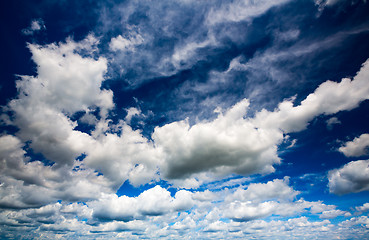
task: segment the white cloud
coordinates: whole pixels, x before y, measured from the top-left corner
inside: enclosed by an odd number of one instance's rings
[[[239,188],[232,194],[227,196],[225,200],[228,201],[236,201],[234,200],[243,201],[261,201],[275,199],[282,200],[292,200],[300,193],[294,190],[288,185],[289,181],[288,176],[284,180],[278,179],[273,180],[266,183],[265,184],[261,183],[253,183],[248,186],[246,190]]]
[[[327,125],[327,129],[330,130],[332,130],[334,125],[339,124],[341,124],[341,121],[336,117],[332,117],[330,118],[326,121]]]
[[[368,99],[369,93],[369,59],[352,80],[346,78],[339,82],[327,81],[323,83],[303,100],[300,105],[294,106],[294,98],[283,101],[273,112],[265,110],[256,113],[254,118],[246,118],[249,101],[245,99],[236,104],[223,114],[219,114],[216,120],[199,122],[191,126],[187,120],[171,123],[155,129],[152,138],[156,146],[164,153],[164,160],[161,169],[167,179],[183,179],[202,172],[208,172],[220,175],[226,175],[232,173],[247,175],[257,173],[269,173],[274,171],[273,165],[280,162],[277,152],[277,147],[284,139],[283,133],[297,132],[305,129],[310,121],[321,114],[331,115],[340,111],[350,110],[358,106],[361,101]]]
[[[225,213],[225,217],[229,218],[235,221],[250,221],[250,220],[262,218],[272,214],[277,204],[278,203],[272,202],[266,202],[255,204],[254,204],[247,202],[241,202],[238,201],[230,203],[229,207]]]
[[[87,165],[103,173],[106,177],[112,181],[113,185],[117,188],[127,179],[135,186],[147,183],[158,178],[158,167],[161,161],[161,153],[155,149],[153,143],[149,142],[138,130],[134,131],[130,126],[123,122],[118,126],[120,129],[120,137],[118,134],[108,133],[101,135],[86,151],[87,156],[84,161]]]
[[[35,19],[37,20],[33,20],[28,28],[22,30],[22,33],[25,35],[32,35],[37,32],[46,29],[44,22],[42,19]]]
[[[369,190],[369,160],[360,160],[358,161],[353,161],[348,163],[339,169],[335,169],[330,171],[328,176],[329,182],[329,191],[332,193],[341,195],[344,194],[365,191]]]
[[[23,145],[18,138],[9,135],[5,135],[0,138],[0,159],[2,188],[0,190],[0,195],[3,195],[0,205],[16,208],[20,208],[38,206],[59,200],[72,201],[85,201],[98,198],[103,192],[107,193],[111,193],[110,184],[104,176],[97,176],[95,172],[91,169],[86,168],[82,163],[77,162],[71,167],[66,166],[62,167],[46,166],[35,159],[32,161],[24,155],[27,153],[22,149]],[[76,171],[71,171],[73,167]]]
[[[359,206],[355,208],[356,210],[360,212],[364,212],[369,210],[369,203],[365,203],[361,206]]]
[[[363,134],[351,141],[347,142],[341,147],[338,150],[343,153],[346,157],[358,157],[363,156],[369,154],[369,134]]]
[[[208,24],[212,25],[220,23],[228,22],[232,22],[247,21],[263,14],[273,7],[275,7],[283,4],[289,2],[289,0],[267,1],[269,0],[251,1],[253,0],[241,1],[237,0],[230,3],[221,4],[220,8],[214,8],[208,13],[207,20]]]
[[[322,219],[331,219],[335,218],[339,216],[343,216],[348,217],[352,215],[349,212],[336,209],[332,210],[323,211],[319,217]]]
[[[31,146],[34,151],[42,153],[47,159],[61,165],[66,164],[72,165],[75,158],[85,151],[87,145],[91,144],[92,140],[88,134],[72,130],[77,126],[77,122],[72,122],[68,117],[79,111],[85,111],[92,107],[100,107],[100,117],[106,117],[108,111],[114,107],[112,100],[112,90],[100,90],[108,62],[103,58],[93,59],[92,57],[79,55],[79,51],[93,52],[98,40],[89,35],[85,40],[77,43],[71,40],[64,43],[42,46],[29,44],[33,59],[37,65],[37,76],[22,76],[17,83],[19,94],[18,98],[13,100],[9,104],[10,108],[15,114],[14,124],[20,129],[18,135],[22,141],[31,141]]]
[[[85,50],[91,51],[92,48],[98,44],[98,40],[92,36],[88,36],[85,40],[77,43],[68,39],[66,43],[54,44],[43,46],[32,44],[27,45],[32,53],[32,58],[37,65],[38,77],[21,76],[21,81],[17,81],[17,89],[21,92],[19,101],[36,104],[41,103],[45,104],[57,110],[72,114],[76,112],[85,110],[92,106],[97,106],[106,109],[110,109],[114,106],[112,100],[112,90],[101,90],[101,84],[104,80],[104,75],[107,69],[107,60],[101,57],[96,60],[90,57],[84,57],[78,53],[78,51]]]
[[[240,174],[267,173],[274,171],[273,164],[279,163],[280,160],[276,153],[277,145],[283,138],[283,134],[277,129],[258,129],[249,121],[244,119],[247,109],[249,105],[249,101],[245,99],[234,106],[224,114],[220,114],[216,119],[210,122],[200,122],[190,127],[188,121],[173,122],[162,127],[155,128],[152,138],[158,148],[159,148],[165,153],[165,161],[162,170],[166,178],[184,178],[189,177],[193,174],[205,171],[213,172],[217,174],[224,175],[234,172]]]
[[[131,197],[123,196],[119,197],[115,194],[103,196],[100,200],[89,203],[89,205],[93,210],[93,216],[98,219],[105,220],[111,220],[130,221],[136,219],[143,219],[148,216],[160,216],[172,212],[188,210],[192,207],[194,203],[190,192],[183,190],[177,192],[174,197],[171,197],[170,192],[157,185],[154,187],[143,192],[137,197]]]
[[[257,114],[253,122],[256,126],[268,129],[277,127],[288,133],[289,132],[297,132],[303,130],[312,119],[322,114],[328,115],[343,111],[350,110],[358,106],[360,102],[369,98],[369,60],[367,60],[357,74],[352,80],[347,78],[342,79],[342,81],[338,83],[329,80],[323,83],[312,93],[307,96],[298,106],[294,106],[293,99],[283,101],[274,112],[263,110]]]
[[[132,117],[136,116],[141,114],[141,110],[140,110],[136,108],[132,107],[130,108],[129,108],[125,111],[127,111],[127,114],[125,118],[125,122],[129,124],[130,124]]]
[[[111,39],[109,46],[112,51],[134,51],[136,46],[141,44],[144,43],[144,39],[140,34],[135,32],[131,32],[127,39],[121,36],[123,35],[119,35],[116,37]]]

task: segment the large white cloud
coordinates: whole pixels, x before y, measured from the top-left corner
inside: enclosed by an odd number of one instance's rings
[[[171,212],[188,210],[193,206],[194,202],[190,192],[183,190],[177,192],[172,198],[169,191],[157,185],[154,187],[143,192],[137,197],[130,197],[124,196],[118,197],[116,194],[103,196],[100,200],[89,203],[89,205],[93,210],[93,216],[98,219],[107,220],[131,221],[135,219],[143,219],[147,216],[160,216]]]
[[[166,178],[185,178],[197,173],[207,171],[222,175],[232,173],[243,174],[266,173],[274,171],[273,165],[280,162],[277,152],[277,147],[284,139],[283,133],[297,132],[306,128],[310,121],[321,114],[331,115],[340,111],[350,110],[356,107],[364,100],[369,99],[369,61],[368,59],[353,79],[344,78],[341,82],[325,81],[314,92],[310,94],[298,105],[294,106],[294,98],[286,100],[279,104],[278,108],[273,111],[264,110],[257,112],[253,118],[247,118],[247,110],[249,106],[249,102],[246,98],[235,105],[212,121],[205,121],[197,123],[191,126],[187,120],[171,123],[155,129],[152,137],[157,147],[163,151],[165,160],[161,169]]]
[[[338,169],[331,170],[328,177],[329,181],[329,189],[331,193],[342,195],[340,194],[345,194],[358,192],[365,191],[369,190],[369,160],[359,160],[357,161],[352,161],[348,163],[342,167]]]
[[[358,157],[366,155],[369,153],[369,134],[363,134],[358,137],[354,139],[351,141],[347,142],[341,147],[338,150],[348,157]]]
[[[16,82],[19,93],[18,98],[13,100],[9,103],[10,108],[15,114],[14,124],[20,129],[18,135],[22,141],[30,141],[33,150],[41,153],[49,160],[61,165],[67,164],[72,165],[75,158],[83,153],[92,140],[87,134],[72,130],[77,126],[76,122],[71,121],[69,117],[77,111],[86,111],[90,108],[99,108],[101,117],[105,117],[110,109],[114,107],[112,100],[112,90],[100,90],[107,67],[107,61],[103,58],[94,59],[91,55],[95,50],[98,40],[89,35],[85,40],[77,43],[69,39],[66,43],[52,44],[44,46],[29,44],[33,59],[37,66],[37,76],[23,76]],[[82,56],[83,52],[87,52],[88,56]]]
[[[298,106],[294,106],[293,99],[287,100],[279,104],[278,108],[272,113],[268,111],[264,110],[256,114],[256,116],[253,120],[256,126],[267,128],[279,128],[286,132],[295,132],[303,130],[312,119],[322,114],[328,115],[343,111],[350,110],[358,106],[363,101],[369,98],[369,60],[367,60],[357,74],[353,79],[344,78],[341,82],[334,82],[329,80],[323,83],[312,93],[307,96]]]
[[[174,122],[161,127],[156,128],[152,136],[158,148],[162,149],[165,154],[165,162],[162,170],[167,178],[180,178],[187,177],[194,173],[199,173],[205,171],[211,171],[217,174],[227,174],[233,172],[241,174],[264,173],[269,173],[274,171],[273,164],[279,163],[280,159],[277,155],[277,144],[283,140],[283,134],[278,129],[270,130],[258,129],[247,120],[244,119],[249,104],[249,100],[243,100],[234,106],[224,114],[220,114],[214,121],[208,122],[201,122],[192,126],[186,121]]]
[[[301,198],[297,200],[296,196],[301,193],[289,186],[289,178],[285,177],[284,179],[275,179],[266,183],[253,183],[248,185],[246,190],[243,186],[238,187],[233,193],[227,193],[224,202],[220,207],[222,210],[224,217],[229,218],[235,221],[242,222],[265,218],[272,215],[285,216],[293,216],[297,214],[310,211],[313,214],[319,214],[325,218],[332,217],[345,214],[346,212],[340,210],[336,210],[334,205],[326,205],[320,202],[310,202]]]

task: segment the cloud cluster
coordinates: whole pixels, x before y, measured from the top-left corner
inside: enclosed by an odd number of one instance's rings
[[[31,232],[30,237],[44,236],[53,237],[57,234],[62,234],[63,238],[72,239],[77,233],[87,239],[94,238],[99,234],[107,238],[115,237],[132,238],[137,235],[143,237],[169,239],[185,235],[191,238],[195,238],[200,236],[208,238],[213,236],[219,238],[245,237],[251,234],[255,234],[261,238],[267,237],[269,233],[275,231],[278,236],[285,236],[292,233],[299,235],[303,233],[312,235],[318,231],[320,235],[336,229],[329,220],[317,221],[311,221],[306,217],[295,217],[307,211],[324,219],[350,214],[337,208],[333,205],[326,205],[320,202],[309,202],[302,199],[296,200],[296,196],[300,193],[289,186],[289,178],[272,180],[266,183],[254,183],[232,189],[226,189],[213,192],[208,190],[193,192],[183,190],[177,191],[173,197],[169,191],[159,186],[153,187],[143,192],[138,197],[118,196],[114,194],[105,194],[96,200],[83,203],[76,203],[58,202],[30,209],[4,210],[0,220],[1,225],[16,227],[18,232],[5,231],[9,236],[24,235],[23,231],[31,228],[38,229]],[[272,215],[276,216],[293,217],[287,220],[279,220],[267,219]],[[352,219],[351,225],[358,224]],[[197,229],[195,233],[192,229]]]
[[[283,142],[291,149],[297,140],[291,140],[289,135],[306,129],[310,122],[321,115],[330,116],[327,127],[340,123],[334,114],[355,108],[369,97],[369,58],[353,78],[323,82],[300,102],[296,96],[281,101],[275,109],[256,107],[252,108],[253,101],[266,92],[253,88],[249,97],[244,89],[255,82],[239,75],[263,79],[263,74],[277,83],[292,76],[275,65],[279,61],[295,59],[318,50],[321,44],[294,43],[304,34],[296,25],[277,30],[271,25],[263,35],[251,23],[288,4],[290,0],[266,1],[201,2],[190,1],[165,1],[155,4],[145,1],[123,2],[113,8],[104,9],[111,18],[107,19],[101,14],[101,32],[106,34],[100,38],[89,35],[79,42],[69,38],[64,42],[41,45],[33,43],[28,44],[36,70],[35,76],[19,76],[16,85],[19,94],[2,109],[8,113],[7,122],[18,130],[0,133],[0,238],[58,238],[74,239],[80,236],[87,239],[106,238],[141,239],[215,238],[222,239],[255,237],[259,239],[282,238],[312,238],[318,234],[324,238],[333,239],[333,233],[355,234],[360,237],[367,233],[368,217],[361,215],[369,209],[367,203],[349,210],[302,198],[302,190],[293,188],[288,177],[258,181],[274,171],[283,160],[278,151]],[[158,120],[148,134],[133,124],[135,117],[144,116],[140,107],[124,107],[127,114],[123,117],[119,115],[113,91],[105,80],[117,73],[124,80],[127,93],[147,82],[156,82],[174,89],[173,93],[185,98],[193,98],[210,111],[217,107],[210,118],[182,118]],[[328,173],[329,191],[338,195],[369,190],[369,159],[351,162]],[[363,134],[338,149],[348,157],[367,155],[368,134]],[[124,182],[145,190],[135,196],[118,191]],[[42,20],[36,20],[22,33],[29,35],[46,28]],[[227,92],[242,85],[240,94],[223,100],[223,95],[207,94],[221,90]],[[253,45],[262,44],[250,53],[235,52]],[[336,41],[336,35],[322,42],[327,46]],[[191,96],[193,92],[201,93],[207,97]],[[187,104],[190,110],[193,106],[186,101],[178,109]],[[289,45],[283,53],[278,47]],[[325,1],[325,5],[334,5],[334,1]],[[337,226],[329,220],[341,221]],[[227,104],[219,104],[220,99]]]
[[[293,98],[284,101],[273,111],[262,110],[253,117],[248,117],[249,100],[244,99],[225,111],[220,111],[215,119],[210,121],[200,121],[192,125],[186,120],[173,122],[154,129],[150,140],[142,135],[140,130],[133,130],[128,124],[132,115],[140,113],[133,109],[129,111],[125,121],[112,124],[108,114],[114,107],[112,91],[101,89],[108,62],[103,58],[93,58],[98,40],[91,35],[79,43],[71,40],[64,43],[43,46],[29,45],[34,60],[37,65],[37,76],[22,76],[17,85],[20,95],[9,103],[9,107],[15,114],[13,124],[19,127],[18,137],[24,142],[29,141],[32,149],[55,163],[55,167],[67,165],[71,167],[79,156],[84,155],[83,163],[89,168],[94,169],[103,174],[111,183],[112,189],[117,189],[126,179],[136,186],[161,179],[177,181],[176,185],[199,185],[188,181],[207,181],[233,173],[244,175],[274,172],[274,165],[281,163],[277,152],[278,146],[285,138],[285,134],[303,130],[311,120],[322,114],[332,114],[357,107],[360,102],[369,97],[369,67],[368,60],[352,80],[346,78],[339,82],[326,81],[298,105],[294,107]],[[94,129],[91,133],[75,130],[86,116],[96,119],[90,123]],[[71,119],[79,112],[83,117],[74,121]],[[81,89],[72,92],[71,89]]]
[[[191,126],[187,121],[174,122],[155,129],[152,137],[157,147],[162,149],[165,161],[162,170],[167,178],[181,178],[188,177],[192,174],[207,171],[222,175],[233,173],[245,175],[256,173],[266,173],[274,171],[273,165],[280,162],[277,152],[277,148],[284,138],[283,134],[300,131],[306,128],[310,121],[316,117],[323,114],[328,115],[355,108],[364,100],[368,99],[369,93],[369,61],[368,59],[353,79],[344,78],[341,82],[325,81],[314,92],[310,94],[298,105],[294,106],[294,98],[285,100],[272,112],[264,109],[256,113],[254,118],[247,118],[247,110],[250,102],[246,99],[239,102],[223,114],[221,113],[215,120],[208,122],[200,122]]]
[[[72,168],[66,166],[62,167],[54,166],[46,166],[40,161],[31,159],[25,156],[26,152],[22,149],[23,145],[19,139],[13,136],[8,135],[0,136],[1,185],[0,196],[1,194],[0,206],[4,208],[24,208],[41,206],[50,203],[60,200],[69,202],[80,201],[86,201],[99,198],[103,192],[110,193],[112,192],[109,181],[102,176],[97,176],[94,170],[86,168],[83,163],[76,162]]]

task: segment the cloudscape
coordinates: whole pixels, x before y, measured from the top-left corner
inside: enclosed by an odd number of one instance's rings
[[[258,0],[206,1],[184,0],[158,1],[136,0],[28,1],[17,0],[1,2],[0,127],[0,239],[369,239],[369,3],[365,0]]]

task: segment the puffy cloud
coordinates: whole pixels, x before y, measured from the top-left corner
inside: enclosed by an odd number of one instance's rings
[[[43,103],[55,109],[71,114],[76,112],[85,110],[92,106],[97,106],[105,109],[109,109],[113,107],[111,90],[101,90],[101,84],[104,79],[104,74],[107,69],[107,60],[101,57],[97,59],[90,57],[98,43],[97,39],[91,35],[80,42],[76,42],[69,40],[65,43],[44,45],[44,46],[29,44],[28,46],[32,54],[32,58],[37,65],[37,77],[21,76],[21,81],[18,81],[17,85],[21,97],[18,101],[32,103]],[[84,51],[90,55],[83,56]]]
[[[71,167],[66,166],[62,167],[52,166],[45,166],[42,162],[25,157],[26,152],[22,149],[23,145],[19,139],[13,136],[5,135],[0,138],[0,152],[1,180],[2,186],[0,193],[3,197],[0,203],[3,207],[12,208],[21,208],[39,206],[58,200],[73,201],[85,201],[98,198],[102,192],[111,193],[110,182],[103,176],[98,176],[93,170],[86,168],[82,163],[77,162]]]
[[[359,206],[355,208],[357,211],[364,212],[369,210],[369,203],[365,203],[361,206]]]
[[[25,35],[32,35],[37,32],[42,30],[46,29],[44,22],[42,19],[37,19],[33,20],[28,28],[22,30],[22,33]]]
[[[105,195],[100,200],[89,203],[89,205],[93,210],[93,216],[98,219],[103,220],[110,220],[130,221],[136,219],[143,219],[147,216],[160,216],[175,211],[182,211],[190,209],[194,203],[190,192],[183,190],[177,192],[174,197],[171,197],[170,192],[163,188],[157,185],[157,186],[143,192],[137,197],[131,197],[123,196],[119,197],[116,195]]]
[[[287,177],[283,180],[279,179],[272,180],[264,184],[262,183],[253,183],[248,186],[246,190],[239,188],[232,194],[226,197],[226,201],[232,201],[236,200],[243,201],[261,201],[275,199],[282,200],[292,200],[300,193],[289,186],[288,187],[289,180]]]
[[[358,161],[353,161],[348,163],[342,167],[338,169],[331,170],[328,175],[329,183],[329,192],[340,195],[345,194],[358,192],[365,191],[369,190],[369,160],[360,160]]]
[[[235,221],[249,221],[254,219],[258,219],[272,214],[277,204],[274,202],[265,202],[257,204],[253,204],[248,202],[240,202],[236,201],[231,203],[225,214],[226,217],[230,218]]]
[[[252,183],[248,185],[246,191],[242,185],[237,188],[231,193],[226,189],[224,193],[225,197],[224,202],[219,206],[223,213],[223,217],[229,218],[235,221],[243,222],[266,218],[272,215],[279,216],[294,216],[308,211],[323,217],[320,218],[333,218],[333,216],[346,215],[350,213],[339,210],[336,210],[334,205],[326,205],[320,202],[310,202],[303,199],[296,199],[296,196],[301,193],[289,186],[289,178],[285,177],[283,180],[279,179],[275,179],[266,183]]]
[[[22,141],[31,141],[31,146],[34,151],[42,153],[46,158],[60,165],[72,165],[75,158],[82,154],[86,149],[87,145],[91,144],[92,140],[88,134],[73,130],[78,125],[68,117],[79,111],[84,111],[94,107],[99,107],[101,117],[105,117],[110,109],[114,107],[111,90],[101,90],[101,84],[104,79],[103,76],[107,68],[107,61],[103,58],[95,59],[85,54],[93,54],[98,40],[92,36],[88,36],[85,40],[77,43],[69,39],[66,43],[52,44],[44,46],[29,44],[33,59],[37,65],[37,76],[22,76],[17,83],[19,94],[18,98],[11,101],[8,106],[15,114],[14,124],[20,129],[18,135]]]
[[[357,74],[352,80],[347,78],[342,79],[342,81],[338,83],[329,80],[323,83],[312,93],[307,96],[298,106],[294,106],[293,99],[283,101],[273,113],[266,110],[259,112],[253,120],[256,126],[266,128],[279,128],[286,132],[297,132],[305,129],[307,125],[313,118],[322,114],[328,115],[336,113],[340,111],[350,110],[358,106],[359,103],[369,98],[369,60],[367,60]]]
[[[367,230],[369,227],[369,218],[366,216],[361,216],[357,217],[354,217],[350,219],[343,222],[339,223],[339,226],[343,228],[343,230],[347,230],[348,229],[353,228],[358,225],[364,226],[366,228],[364,228],[366,232],[367,235]],[[357,232],[361,235],[362,235],[362,232],[361,231]]]
[[[147,183],[158,178],[158,167],[161,161],[161,153],[155,149],[153,143],[148,141],[138,130],[134,131],[130,126],[123,122],[117,126],[119,129],[119,135],[115,133],[107,133],[100,136],[98,138],[86,151],[87,157],[83,160],[87,165],[99,171],[112,181],[113,185],[117,188],[127,179],[135,186]]]
[[[278,163],[280,160],[276,153],[277,145],[283,138],[283,134],[276,129],[270,130],[258,129],[248,121],[244,119],[249,104],[249,100],[243,100],[234,106],[224,114],[220,114],[216,119],[210,122],[200,122],[190,127],[188,121],[173,122],[162,127],[155,128],[152,137],[158,147],[162,149],[165,154],[165,162],[163,168],[164,176],[171,178],[184,178],[189,176],[194,173],[199,173],[203,171],[211,171],[221,175],[233,172],[241,174],[264,173],[268,173],[274,171],[273,164]]]
[[[358,157],[363,156],[369,154],[369,134],[363,134],[351,141],[347,142],[341,147],[338,150],[343,153],[346,157]]]
[[[369,93],[369,60],[367,60],[355,77],[351,80],[346,78],[339,82],[327,81],[321,84],[314,92],[310,94],[298,105],[294,107],[293,98],[284,101],[272,112],[265,110],[256,113],[254,118],[246,118],[249,101],[245,99],[236,104],[223,114],[219,114],[215,120],[207,122],[199,122],[191,126],[187,120],[175,122],[155,128],[152,138],[157,146],[164,154],[164,162],[161,169],[167,179],[187,178],[194,174],[206,171],[221,175],[235,173],[244,175],[258,173],[266,173],[274,171],[273,165],[281,162],[276,151],[278,146],[284,139],[283,133],[289,133],[303,130],[312,119],[322,114],[328,115],[355,108],[362,101],[368,99]]]

